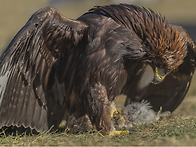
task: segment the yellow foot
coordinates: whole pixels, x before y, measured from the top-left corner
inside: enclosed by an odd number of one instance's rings
[[[123,130],[125,131],[114,131],[109,133],[110,137],[111,136],[122,134],[129,134],[129,131],[127,130]]]

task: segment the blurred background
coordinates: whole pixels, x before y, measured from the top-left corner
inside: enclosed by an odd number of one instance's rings
[[[114,4],[125,3],[145,6],[154,10],[161,13],[171,23],[182,25],[192,37],[195,42],[196,40],[196,0],[1,0],[0,7],[0,53],[7,46],[10,41],[19,30],[26,22],[33,13],[40,8],[47,6],[53,6],[59,9],[66,17],[74,19],[86,12],[90,9],[95,6],[102,5]],[[195,76],[191,85],[188,95],[190,102],[194,101],[196,104],[196,98],[193,97],[196,95],[196,76]],[[194,109],[196,109],[196,105],[193,105]]]

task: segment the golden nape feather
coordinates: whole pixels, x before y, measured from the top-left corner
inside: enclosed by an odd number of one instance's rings
[[[186,55],[187,49],[187,45],[186,38],[184,38],[177,28],[171,24],[169,24],[165,18],[161,16],[162,15],[153,11],[153,10],[142,7],[126,5],[121,6],[121,7],[113,5],[113,6],[100,7],[97,11],[97,9],[93,10],[96,12],[99,11],[103,14],[110,17],[127,28],[133,30],[140,38],[143,42],[142,42],[145,46],[146,50],[148,50],[147,55],[152,60],[156,60],[157,67],[158,66],[164,68],[169,72],[173,70],[179,66],[183,61]],[[113,12],[118,12],[116,13]]]
[[[28,21],[16,35],[0,57],[0,128],[8,127],[27,128],[38,132],[43,131],[55,131],[59,129],[59,125],[64,119],[66,122],[65,127],[73,129],[73,132],[87,131],[92,128],[107,134],[115,134],[116,129],[120,126],[114,127],[111,116],[111,105],[117,96],[124,93],[127,97],[125,105],[128,105],[126,111],[129,112],[137,106],[138,110],[145,108],[144,114],[151,116],[162,108],[162,112],[175,110],[184,98],[189,88],[190,84],[195,68],[196,53],[195,44],[185,30],[179,26],[169,24],[164,17],[152,10],[137,6],[124,4],[119,5],[113,5],[97,7],[84,14],[75,20],[69,19],[65,17],[56,9],[52,7],[43,8],[34,13]],[[128,113],[127,120],[134,117],[136,113]],[[143,100],[148,101],[152,107],[148,107],[148,104],[143,104]],[[120,121],[127,118],[120,117]],[[155,119],[154,116],[149,119]]]

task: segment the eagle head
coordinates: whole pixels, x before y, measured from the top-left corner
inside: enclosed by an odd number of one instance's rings
[[[134,6],[130,6],[134,8],[130,9],[127,9],[127,11],[131,11],[132,17],[134,17],[134,19],[130,18],[130,20],[131,26],[134,31],[141,39],[143,44],[146,51],[146,56],[147,60],[151,66],[154,71],[155,78],[154,79],[154,83],[158,83],[162,81],[165,77],[168,74],[182,64],[185,57],[186,57],[187,51],[187,42],[183,35],[177,27],[167,22],[165,18],[160,15],[160,14],[155,12],[150,9],[147,9],[142,7]]]
[[[183,63],[183,61],[186,56],[187,52],[187,48],[186,41],[178,30],[178,29],[169,24],[164,24],[163,21],[161,25],[161,23],[157,23],[153,28],[158,27],[157,31],[151,32],[151,33],[150,37],[148,34],[147,43],[147,47],[149,47],[147,54],[147,56],[150,60],[150,64],[153,68],[155,73],[155,78],[154,83],[158,83],[164,79],[167,74],[176,69],[179,65]]]

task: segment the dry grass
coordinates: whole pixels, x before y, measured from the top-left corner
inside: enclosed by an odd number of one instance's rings
[[[156,122],[152,124],[136,126],[134,127],[135,131],[134,130],[129,134],[120,135],[112,136],[102,136],[99,132],[93,133],[71,134],[65,133],[67,132],[52,134],[44,134],[29,136],[22,136],[18,135],[16,136],[0,137],[0,145],[21,145],[28,146],[33,145],[31,146],[50,145],[60,145],[64,146],[67,145],[71,146],[88,145],[90,146],[95,145],[103,146],[110,145],[120,146],[131,145],[196,145],[196,118],[192,116],[182,116],[180,117],[174,116],[169,119],[164,119]]]
[[[54,134],[44,134],[28,136],[22,136],[18,135],[14,136],[2,136],[0,139],[0,146],[9,145],[23,145],[27,146],[34,145],[79,145],[117,145],[121,146],[126,145],[196,145],[196,116],[195,112],[196,108],[196,97],[190,95],[196,94],[196,83],[194,79],[189,93],[189,97],[186,98],[170,119],[164,119],[148,125],[134,126],[137,131],[133,131],[128,135],[106,136],[102,136],[99,132],[95,133],[71,134],[67,134],[66,132]],[[43,1],[35,0],[16,0],[18,1],[10,0],[1,1],[0,10],[0,17],[1,21],[0,26],[0,50],[6,47],[8,43],[29,18],[34,11],[43,6],[47,5],[47,0],[41,0]],[[196,11],[195,7],[196,1],[194,0],[190,0],[186,1],[182,0],[160,0],[160,3],[150,4],[146,4],[147,7],[150,7],[160,12],[166,16],[170,22],[187,23],[195,24],[196,18]],[[89,2],[84,4],[65,5],[57,6],[67,17],[75,18],[80,15],[86,11],[94,5],[109,4],[109,1],[97,1],[89,0]],[[117,100],[118,104],[122,104],[125,99],[121,97]],[[168,2],[170,3],[168,6]]]

